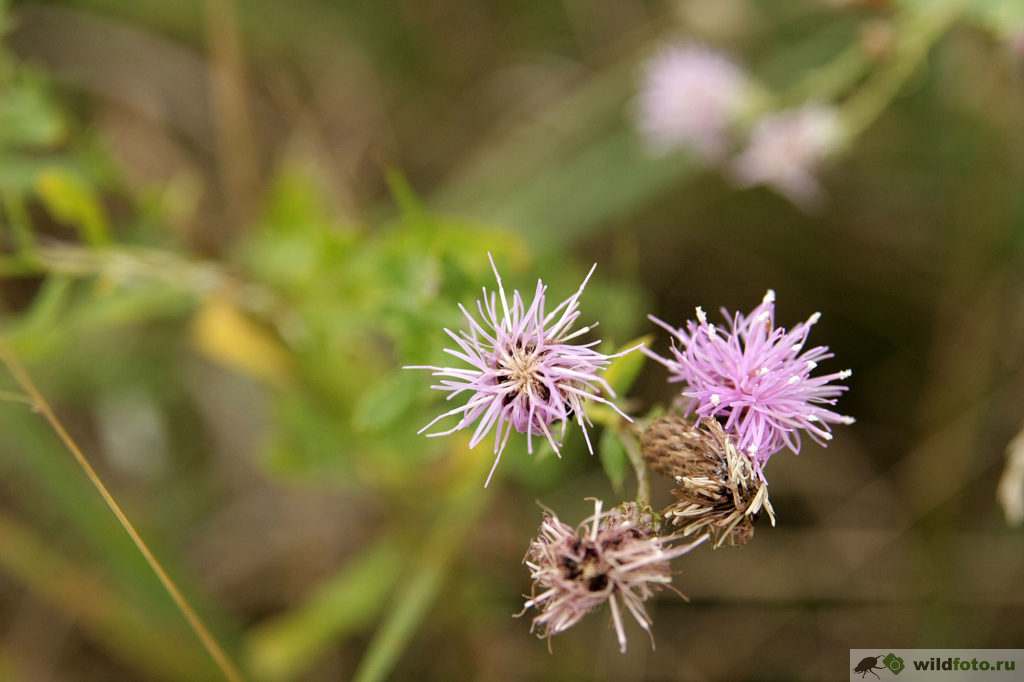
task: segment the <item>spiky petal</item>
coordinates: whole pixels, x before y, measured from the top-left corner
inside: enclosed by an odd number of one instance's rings
[[[655,519],[649,510],[642,510],[634,503],[626,503],[607,512],[602,512],[602,502],[595,500],[595,512],[575,529],[561,521],[553,512],[545,511],[538,537],[532,541],[524,561],[529,569],[533,583],[532,594],[525,604],[523,612],[532,608],[539,612],[532,621],[531,630],[548,639],[570,628],[587,614],[608,602],[621,652],[626,652],[626,639],[619,602],[650,636],[652,623],[643,604],[657,591],[671,584],[670,561],[687,553],[707,539],[707,534],[691,544],[672,546],[672,537],[660,537],[656,534]]]
[[[569,421],[575,420],[580,425],[589,450],[593,453],[587,428],[591,425],[583,406],[590,400],[608,405],[626,419],[631,419],[601,393],[616,397],[612,388],[601,375],[613,359],[637,348],[610,355],[595,350],[601,341],[578,343],[597,323],[576,329],[580,298],[596,264],[574,294],[547,312],[545,284],[538,280],[532,301],[528,306],[518,290],[507,296],[494,261],[490,259],[498,287],[496,292],[484,288],[482,298],[475,303],[479,319],[460,304],[467,326],[461,331],[444,330],[456,347],[443,349],[465,366],[410,366],[405,369],[426,369],[441,380],[430,388],[448,393],[449,400],[466,393],[467,402],[438,416],[419,431],[423,433],[445,418],[456,418],[455,425],[427,437],[446,436],[476,424],[469,444],[472,449],[493,432],[495,460],[485,485],[489,483],[513,430],[527,434],[528,452],[533,452],[533,437],[544,437],[557,455]],[[559,434],[554,433],[556,423],[560,425]]]
[[[775,453],[784,448],[799,452],[803,432],[822,445],[832,439],[831,424],[852,424],[853,419],[831,409],[848,387],[835,383],[852,375],[850,369],[820,376],[811,376],[819,363],[834,356],[825,345],[804,350],[810,330],[820,317],[818,313],[789,330],[775,326],[775,293],[769,290],[760,305],[747,315],[721,310],[728,326],[716,327],[699,306],[696,310],[697,321],[687,321],[685,328],[674,328],[656,317],[649,318],[674,336],[669,358],[644,349],[645,353],[668,368],[671,381],[685,384],[681,395],[686,398],[688,412],[702,417],[719,418],[726,432],[735,438],[738,448],[761,466]]]

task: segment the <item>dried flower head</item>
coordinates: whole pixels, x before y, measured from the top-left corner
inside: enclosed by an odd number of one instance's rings
[[[750,84],[745,74],[732,60],[720,53],[699,45],[681,44],[665,47],[647,62],[637,103],[637,126],[653,152],[661,154],[683,148],[690,148],[707,160],[719,160],[728,149],[730,127],[750,96]]]
[[[448,435],[477,423],[469,444],[473,448],[493,430],[495,460],[487,479],[489,483],[513,429],[527,435],[528,451],[532,453],[532,436],[544,436],[557,454],[568,422],[573,419],[581,426],[589,451],[593,452],[587,428],[591,424],[584,411],[584,402],[592,400],[608,405],[626,419],[631,420],[615,404],[600,395],[601,389],[614,398],[614,390],[600,375],[614,358],[637,348],[609,356],[596,350],[599,340],[583,344],[574,342],[593,328],[596,324],[572,330],[579,316],[579,299],[596,266],[592,268],[576,292],[549,312],[545,312],[546,286],[538,280],[533,300],[528,307],[518,291],[513,291],[510,302],[492,258],[491,263],[498,286],[497,293],[483,289],[483,298],[477,301],[478,320],[460,304],[469,329],[456,332],[444,329],[458,348],[446,348],[445,352],[465,363],[468,367],[411,366],[405,369],[427,369],[442,380],[433,389],[447,392],[449,400],[466,392],[469,396],[467,402],[438,416],[421,429],[421,434],[442,419],[459,415],[457,423],[448,430],[427,434],[431,437]],[[557,441],[551,427],[556,421],[562,424]]]
[[[539,637],[549,639],[573,626],[584,616],[607,601],[621,651],[626,652],[626,641],[619,601],[643,629],[651,635],[651,621],[643,605],[655,592],[671,584],[670,560],[685,554],[706,540],[707,535],[688,545],[670,546],[672,537],[658,537],[655,516],[648,510],[642,510],[634,503],[626,503],[602,514],[602,503],[595,500],[595,512],[576,529],[564,523],[552,512],[545,511],[538,537],[532,541],[524,561],[530,571],[533,584],[531,596],[525,603],[523,612],[531,608],[539,611],[532,621],[531,632],[536,631]]]
[[[765,116],[754,127],[747,147],[734,162],[734,177],[741,186],[768,185],[802,208],[809,209],[821,202],[821,190],[815,174],[826,158],[840,144],[841,128],[837,111],[830,107],[811,105],[802,108]]]
[[[657,419],[646,428],[641,437],[642,452],[651,468],[674,479],[677,484],[672,493],[677,500],[663,512],[664,517],[682,528],[683,536],[709,532],[715,540],[715,548],[724,544],[745,545],[754,535],[754,525],[761,510],[767,511],[774,527],[775,519],[765,481],[759,476],[752,460],[738,450],[716,419],[702,419],[695,424],[685,417],[670,414]]]
[[[646,349],[645,353],[668,368],[671,382],[683,382],[688,413],[721,419],[725,432],[733,436],[739,449],[752,458],[759,469],[775,453],[785,447],[799,453],[802,431],[821,445],[832,439],[830,424],[852,424],[854,420],[830,409],[847,387],[832,382],[848,378],[853,372],[846,370],[820,376],[810,376],[819,362],[834,357],[826,346],[817,346],[805,351],[804,346],[811,329],[821,316],[817,313],[789,330],[774,325],[775,293],[769,289],[760,305],[746,316],[721,310],[729,326],[720,328],[710,323],[701,307],[696,308],[697,321],[688,321],[685,328],[676,329],[650,315],[651,320],[672,334],[671,358],[664,358]]]

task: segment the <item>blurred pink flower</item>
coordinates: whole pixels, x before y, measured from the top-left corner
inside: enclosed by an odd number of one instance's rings
[[[602,389],[613,398],[613,389],[600,375],[614,357],[631,352],[634,348],[615,355],[607,355],[594,349],[601,342],[574,343],[597,324],[572,330],[579,316],[579,299],[596,266],[592,268],[577,291],[549,312],[545,312],[546,285],[538,280],[532,303],[527,307],[519,291],[513,291],[509,301],[492,258],[491,263],[498,286],[497,293],[483,290],[483,299],[476,302],[481,322],[460,304],[469,331],[444,330],[458,348],[444,348],[446,353],[465,363],[468,367],[409,366],[405,369],[427,369],[442,380],[431,388],[449,393],[448,401],[465,392],[469,397],[465,404],[441,414],[421,429],[421,434],[442,419],[460,414],[458,421],[449,429],[427,435],[431,437],[448,435],[477,423],[469,444],[473,448],[493,430],[495,460],[485,485],[489,483],[513,430],[527,434],[528,451],[532,453],[532,436],[544,436],[558,455],[560,446],[549,427],[556,422],[561,422],[560,440],[564,437],[567,423],[573,419],[581,426],[589,451],[593,452],[587,428],[591,424],[585,413],[584,402],[592,400],[608,405],[626,419],[630,419],[613,403],[600,395]]]
[[[1024,27],[1020,27],[1010,34],[1007,43],[1010,49],[1012,57],[1018,60],[1024,61]]]
[[[703,310],[697,307],[697,321],[688,321],[685,328],[676,329],[651,315],[651,320],[672,334],[671,358],[664,358],[644,348],[645,353],[668,368],[671,382],[685,383],[682,395],[689,399],[688,411],[703,417],[721,418],[726,432],[736,437],[737,447],[761,466],[775,453],[786,447],[798,453],[801,446],[801,430],[821,445],[832,439],[830,424],[852,424],[854,420],[830,409],[847,387],[833,383],[851,376],[850,369],[815,377],[810,376],[819,362],[834,357],[826,346],[817,346],[805,351],[804,346],[811,329],[821,316],[817,313],[789,330],[774,325],[775,294],[769,290],[760,305],[746,316],[721,310],[729,326],[719,328],[709,322]]]
[[[736,181],[742,186],[768,185],[802,208],[809,209],[820,203],[822,196],[816,173],[828,154],[835,149],[840,141],[841,131],[838,113],[834,108],[813,105],[764,116],[753,128],[748,146],[734,161],[733,170]]]
[[[532,595],[525,603],[523,612],[531,608],[539,610],[530,627],[541,637],[549,639],[573,626],[588,613],[608,601],[621,652],[626,652],[626,638],[618,600],[650,636],[652,623],[642,604],[657,591],[671,584],[670,560],[685,554],[709,538],[705,535],[688,545],[671,546],[672,537],[657,537],[652,512],[642,510],[634,503],[627,503],[602,514],[602,503],[595,499],[595,512],[576,529],[564,523],[552,512],[545,511],[538,537],[532,541],[525,559],[533,581]]]
[[[637,104],[636,118],[637,126],[652,151],[658,155],[689,147],[707,161],[718,161],[728,150],[729,128],[749,97],[750,85],[745,73],[725,55],[702,46],[687,44],[666,46],[646,63]]]

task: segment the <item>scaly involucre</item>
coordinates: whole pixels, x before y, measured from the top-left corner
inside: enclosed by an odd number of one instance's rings
[[[652,624],[643,603],[657,591],[671,584],[670,561],[688,552],[706,540],[706,535],[689,544],[671,547],[673,537],[658,537],[651,512],[642,510],[634,503],[627,503],[602,514],[602,502],[595,500],[595,512],[575,529],[561,521],[553,512],[545,511],[538,537],[532,541],[524,561],[530,571],[533,582],[532,594],[524,606],[524,612],[531,608],[538,610],[530,628],[540,637],[549,639],[573,626],[588,613],[608,601],[621,652],[626,652],[626,639],[619,601],[650,636]]]
[[[580,425],[589,451],[593,453],[588,431],[591,424],[583,406],[589,400],[605,403],[626,419],[632,421],[615,404],[600,395],[602,391],[615,398],[614,390],[600,375],[614,358],[637,348],[610,355],[598,351],[599,340],[583,343],[575,342],[597,324],[573,329],[578,318],[580,297],[596,266],[592,267],[577,292],[548,312],[544,311],[547,286],[538,279],[532,302],[527,306],[519,291],[513,291],[510,301],[492,258],[491,263],[498,286],[497,293],[483,288],[483,296],[476,304],[479,320],[460,304],[468,330],[444,330],[457,347],[444,349],[446,353],[465,363],[465,367],[411,366],[406,369],[426,369],[441,380],[430,388],[448,393],[448,400],[467,393],[468,402],[438,416],[421,429],[421,434],[446,417],[458,417],[457,422],[447,430],[431,433],[427,437],[445,436],[476,424],[469,445],[473,448],[493,431],[495,460],[485,485],[489,483],[513,430],[527,434],[528,452],[533,453],[533,436],[544,437],[557,455],[569,421],[574,420]],[[562,424],[557,439],[551,427],[557,422]]]
[[[701,419],[697,423],[675,414],[667,414],[653,421],[644,431],[641,438],[642,455],[652,469],[673,479],[677,483],[671,492],[677,501],[661,512],[664,518],[681,527],[684,536],[707,532],[714,538],[716,548],[724,544],[744,545],[753,537],[755,523],[761,511],[766,511],[774,527],[775,521],[774,511],[768,496],[767,483],[758,476],[754,461],[736,449],[732,439],[715,419]]]
[[[729,326],[720,328],[710,323],[701,307],[696,308],[697,321],[688,321],[685,328],[677,329],[650,315],[651,320],[672,334],[671,358],[664,358],[644,348],[645,353],[668,368],[671,382],[682,382],[689,414],[722,419],[724,430],[735,437],[738,448],[753,459],[760,468],[773,454],[786,447],[798,453],[801,446],[801,431],[822,445],[832,439],[830,424],[851,424],[854,420],[831,409],[847,387],[832,382],[849,378],[850,369],[820,376],[810,375],[820,362],[834,356],[825,345],[804,350],[808,335],[820,316],[818,312],[789,330],[775,326],[774,313],[775,294],[769,290],[761,303],[748,315],[721,310]]]

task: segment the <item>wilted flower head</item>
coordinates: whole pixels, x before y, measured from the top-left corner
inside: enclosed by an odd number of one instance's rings
[[[734,175],[740,186],[768,185],[802,208],[811,208],[821,200],[821,191],[816,174],[823,161],[840,143],[841,129],[837,111],[830,107],[812,105],[797,109],[765,116],[754,127],[747,147],[734,161]]]
[[[647,62],[637,103],[637,126],[652,150],[657,153],[665,153],[682,148],[691,148],[707,160],[718,160],[727,151],[729,128],[749,97],[750,85],[744,72],[726,56],[703,46],[683,44],[664,48]]]
[[[460,304],[469,331],[444,330],[457,346],[444,351],[469,366],[461,367],[411,366],[406,369],[427,369],[442,380],[431,388],[446,392],[449,400],[465,392],[469,397],[465,404],[441,414],[421,429],[422,433],[444,418],[459,415],[458,421],[449,429],[427,435],[431,437],[448,435],[477,423],[469,444],[473,448],[493,430],[495,460],[487,480],[488,484],[513,430],[527,434],[528,450],[532,453],[532,436],[544,436],[557,454],[560,446],[550,428],[556,421],[561,423],[560,439],[564,436],[567,422],[574,418],[582,429],[588,448],[593,453],[587,428],[590,423],[584,411],[584,402],[591,400],[607,404],[625,418],[630,419],[613,403],[600,395],[602,389],[614,398],[612,387],[599,375],[609,364],[611,359],[635,349],[609,356],[594,349],[601,342],[573,343],[597,324],[572,330],[579,315],[579,299],[596,265],[590,271],[576,292],[549,312],[545,312],[546,286],[538,280],[533,300],[528,308],[518,291],[513,291],[510,302],[492,258],[491,263],[498,286],[497,293],[483,289],[483,298],[477,301],[478,320]]]
[[[676,329],[650,315],[651,320],[672,334],[671,358],[664,358],[644,348],[645,353],[670,369],[670,381],[686,383],[681,395],[688,399],[688,411],[703,417],[720,418],[726,432],[734,437],[738,448],[761,466],[775,453],[785,447],[799,453],[802,430],[821,445],[832,438],[830,423],[852,424],[854,420],[830,409],[847,387],[832,382],[849,378],[851,371],[847,370],[820,376],[810,376],[819,362],[834,356],[826,346],[803,349],[810,331],[821,315],[816,313],[790,330],[774,326],[775,293],[769,289],[761,303],[749,315],[722,313],[728,323],[728,327],[715,327],[700,307],[696,309],[697,322],[688,321],[685,328]]]
[[[626,641],[619,601],[649,635],[652,622],[642,604],[657,591],[671,584],[670,560],[685,554],[706,540],[707,535],[688,545],[670,546],[671,538],[658,537],[654,515],[628,502],[602,514],[602,503],[596,500],[594,514],[574,529],[561,521],[550,511],[545,512],[538,537],[532,541],[525,559],[533,581],[532,595],[525,603],[524,612],[531,607],[538,610],[530,628],[543,638],[549,638],[566,630],[603,603],[608,602],[621,651],[626,652]]]
[[[715,419],[701,419],[695,424],[685,417],[669,414],[655,420],[643,432],[641,440],[643,456],[653,470],[670,477],[677,483],[672,492],[677,501],[661,513],[681,529],[684,536],[707,531],[715,538],[715,548],[726,543],[734,545],[746,544],[754,535],[754,525],[761,510],[766,510],[774,526],[774,512],[768,497],[767,484],[759,477],[752,460],[737,450],[732,439]]]

